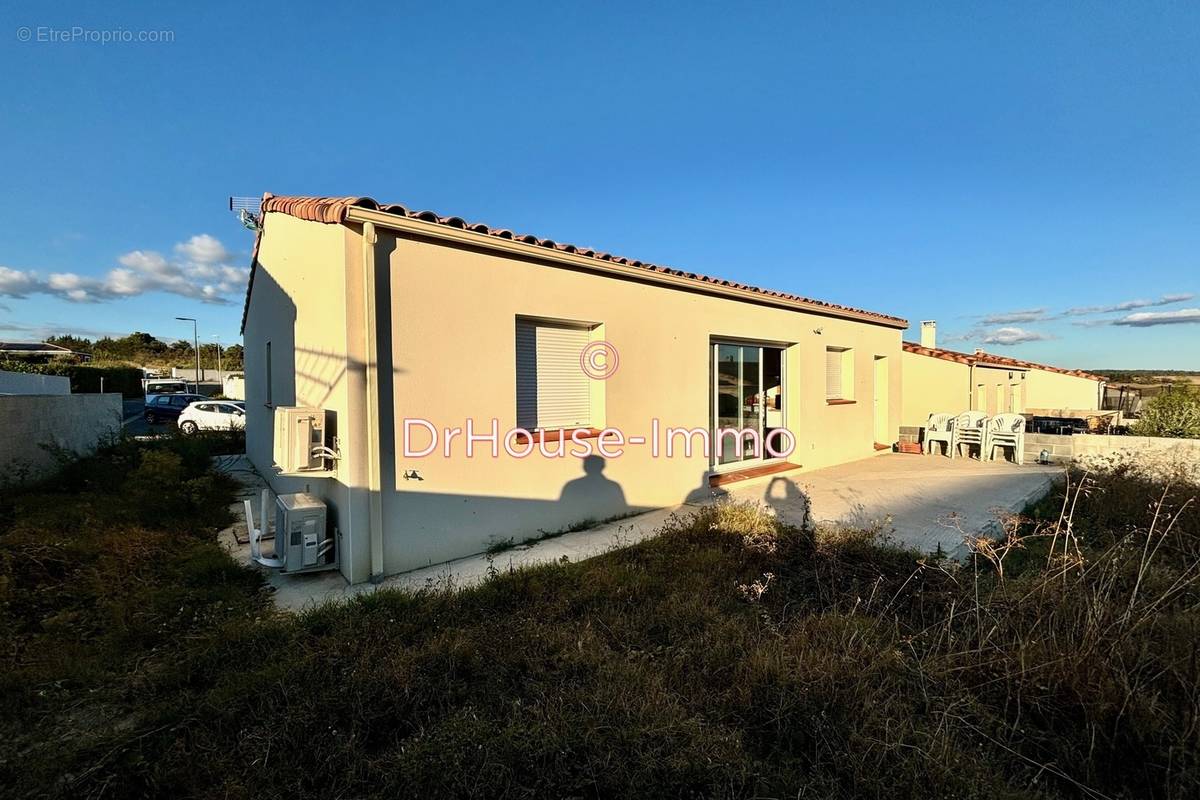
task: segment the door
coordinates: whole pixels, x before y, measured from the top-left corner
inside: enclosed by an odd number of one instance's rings
[[[889,422],[889,372],[887,358],[883,356],[876,356],[874,360],[874,390],[873,397],[874,443],[889,444],[891,440]]]
[[[711,430],[712,462],[714,467],[765,460],[762,443],[771,430],[783,427],[783,348],[727,343],[714,343],[712,347],[712,382],[713,414]],[[722,435],[720,431],[740,431]]]

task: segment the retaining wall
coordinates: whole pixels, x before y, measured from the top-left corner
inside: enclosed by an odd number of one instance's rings
[[[1191,480],[1200,481],[1200,440],[1114,435],[1078,434],[1073,435],[1025,434],[1025,459],[1027,463],[1036,462],[1044,449],[1053,463],[1066,463],[1075,462],[1085,467],[1100,468],[1127,464],[1140,471],[1162,475],[1167,473],[1176,474],[1180,471]]]

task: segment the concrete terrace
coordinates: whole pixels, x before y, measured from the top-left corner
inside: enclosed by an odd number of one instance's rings
[[[1019,511],[1048,492],[1062,468],[926,456],[888,454],[811,472],[792,471],[712,490],[711,497],[505,550],[494,554],[481,554],[389,577],[380,584],[348,585],[337,571],[288,577],[268,569],[268,580],[275,589],[276,604],[296,611],[325,601],[352,597],[381,587],[416,589],[448,586],[461,587],[482,581],[493,571],[567,560],[578,561],[654,536],[673,515],[686,515],[702,505],[726,498],[760,503],[790,524],[802,524],[809,509],[815,523],[864,528],[879,526],[895,543],[927,553],[939,548],[955,558],[967,555],[962,533],[998,534],[997,513]],[[219,466],[241,481],[247,498],[255,499],[265,483],[244,457],[224,458]],[[238,560],[250,561],[245,527],[240,501],[235,511],[238,521],[220,535],[223,543]]]

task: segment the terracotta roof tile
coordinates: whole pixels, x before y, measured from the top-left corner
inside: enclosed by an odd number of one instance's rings
[[[992,365],[1025,369],[1035,369],[1098,381],[1107,381],[1105,377],[1078,370],[1071,370],[989,353],[979,349],[973,354],[937,348],[927,348],[915,343],[902,342],[904,351],[969,365]]]
[[[460,229],[572,253],[599,260],[625,265],[714,285],[730,287],[770,297],[793,301],[834,312],[846,312],[867,317],[895,326],[907,326],[907,321],[902,318],[782,292],[766,289],[631,259],[584,247],[562,243],[528,234],[515,234],[508,229],[494,228],[483,223],[470,223],[459,217],[443,217],[431,211],[415,211],[398,204],[382,205],[369,197],[310,197],[276,196],[266,193],[262,200],[261,213],[282,213],[305,220],[329,224],[343,223],[351,207],[363,208]],[[248,313],[249,295],[248,291],[246,309]]]

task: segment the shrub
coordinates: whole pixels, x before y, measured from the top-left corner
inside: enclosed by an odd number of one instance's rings
[[[1159,393],[1148,402],[1133,430],[1135,435],[1178,438],[1200,438],[1200,387],[1188,385],[1178,385],[1169,388]]]
[[[136,367],[116,366],[107,366],[53,362],[39,364],[16,360],[0,361],[0,371],[5,371],[69,377],[71,384],[71,392],[76,393],[100,393],[102,381],[104,392],[121,392],[125,398],[143,397],[142,378],[142,371]]]

